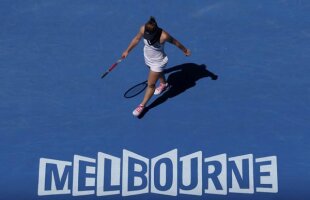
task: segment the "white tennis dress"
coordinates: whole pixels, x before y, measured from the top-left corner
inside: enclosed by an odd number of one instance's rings
[[[145,64],[150,67],[152,71],[157,72],[162,72],[164,69],[168,61],[168,58],[164,50],[164,44],[166,43],[161,44],[158,40],[155,44],[151,45],[150,45],[146,39],[144,39],[144,54]]]

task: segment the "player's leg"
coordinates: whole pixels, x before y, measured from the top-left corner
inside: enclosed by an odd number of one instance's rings
[[[146,105],[147,103],[150,99],[154,93],[155,89],[155,85],[157,81],[162,73],[160,72],[155,72],[151,70],[150,70],[148,78],[148,84],[146,92],[142,102],[141,103],[142,105]]]
[[[155,85],[160,76],[161,72],[155,72],[151,70],[150,71],[148,77],[148,85],[143,99],[139,106],[133,111],[133,115],[135,116],[139,116],[143,111],[146,105],[154,93],[155,89]]]
[[[159,76],[159,82],[162,84],[166,84],[167,82],[165,76],[163,72],[161,72]]]
[[[160,84],[156,89],[155,88],[154,95],[158,95],[161,94],[169,88],[167,87],[169,87],[167,82],[166,80],[163,72],[161,72],[159,76],[159,80]]]

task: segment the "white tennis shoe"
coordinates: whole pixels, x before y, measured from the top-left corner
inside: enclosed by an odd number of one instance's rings
[[[145,108],[145,106],[140,104],[133,112],[133,114],[136,118],[137,117],[142,113]]]
[[[160,83],[160,85],[155,89],[154,94],[155,95],[160,95],[161,94],[169,88],[169,86],[167,82],[166,84]]]

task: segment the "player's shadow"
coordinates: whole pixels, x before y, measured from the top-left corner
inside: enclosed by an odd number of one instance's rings
[[[209,77],[213,80],[217,80],[218,76],[212,72],[208,70],[207,71],[207,66],[203,64],[199,65],[194,63],[186,63],[168,69],[164,72],[167,77],[168,74],[167,81],[171,87],[169,90],[164,93],[156,99],[148,106],[145,109],[143,113],[142,112],[139,118],[143,118],[143,117],[148,111],[157,106],[165,102],[170,98],[172,98],[178,95],[195,86],[197,81],[202,78]]]

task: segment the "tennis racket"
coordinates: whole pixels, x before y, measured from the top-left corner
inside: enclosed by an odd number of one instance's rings
[[[120,59],[116,61],[113,65],[111,65],[107,71],[102,74],[101,78],[103,78],[110,72],[121,62],[122,62],[123,58],[120,58]]]

